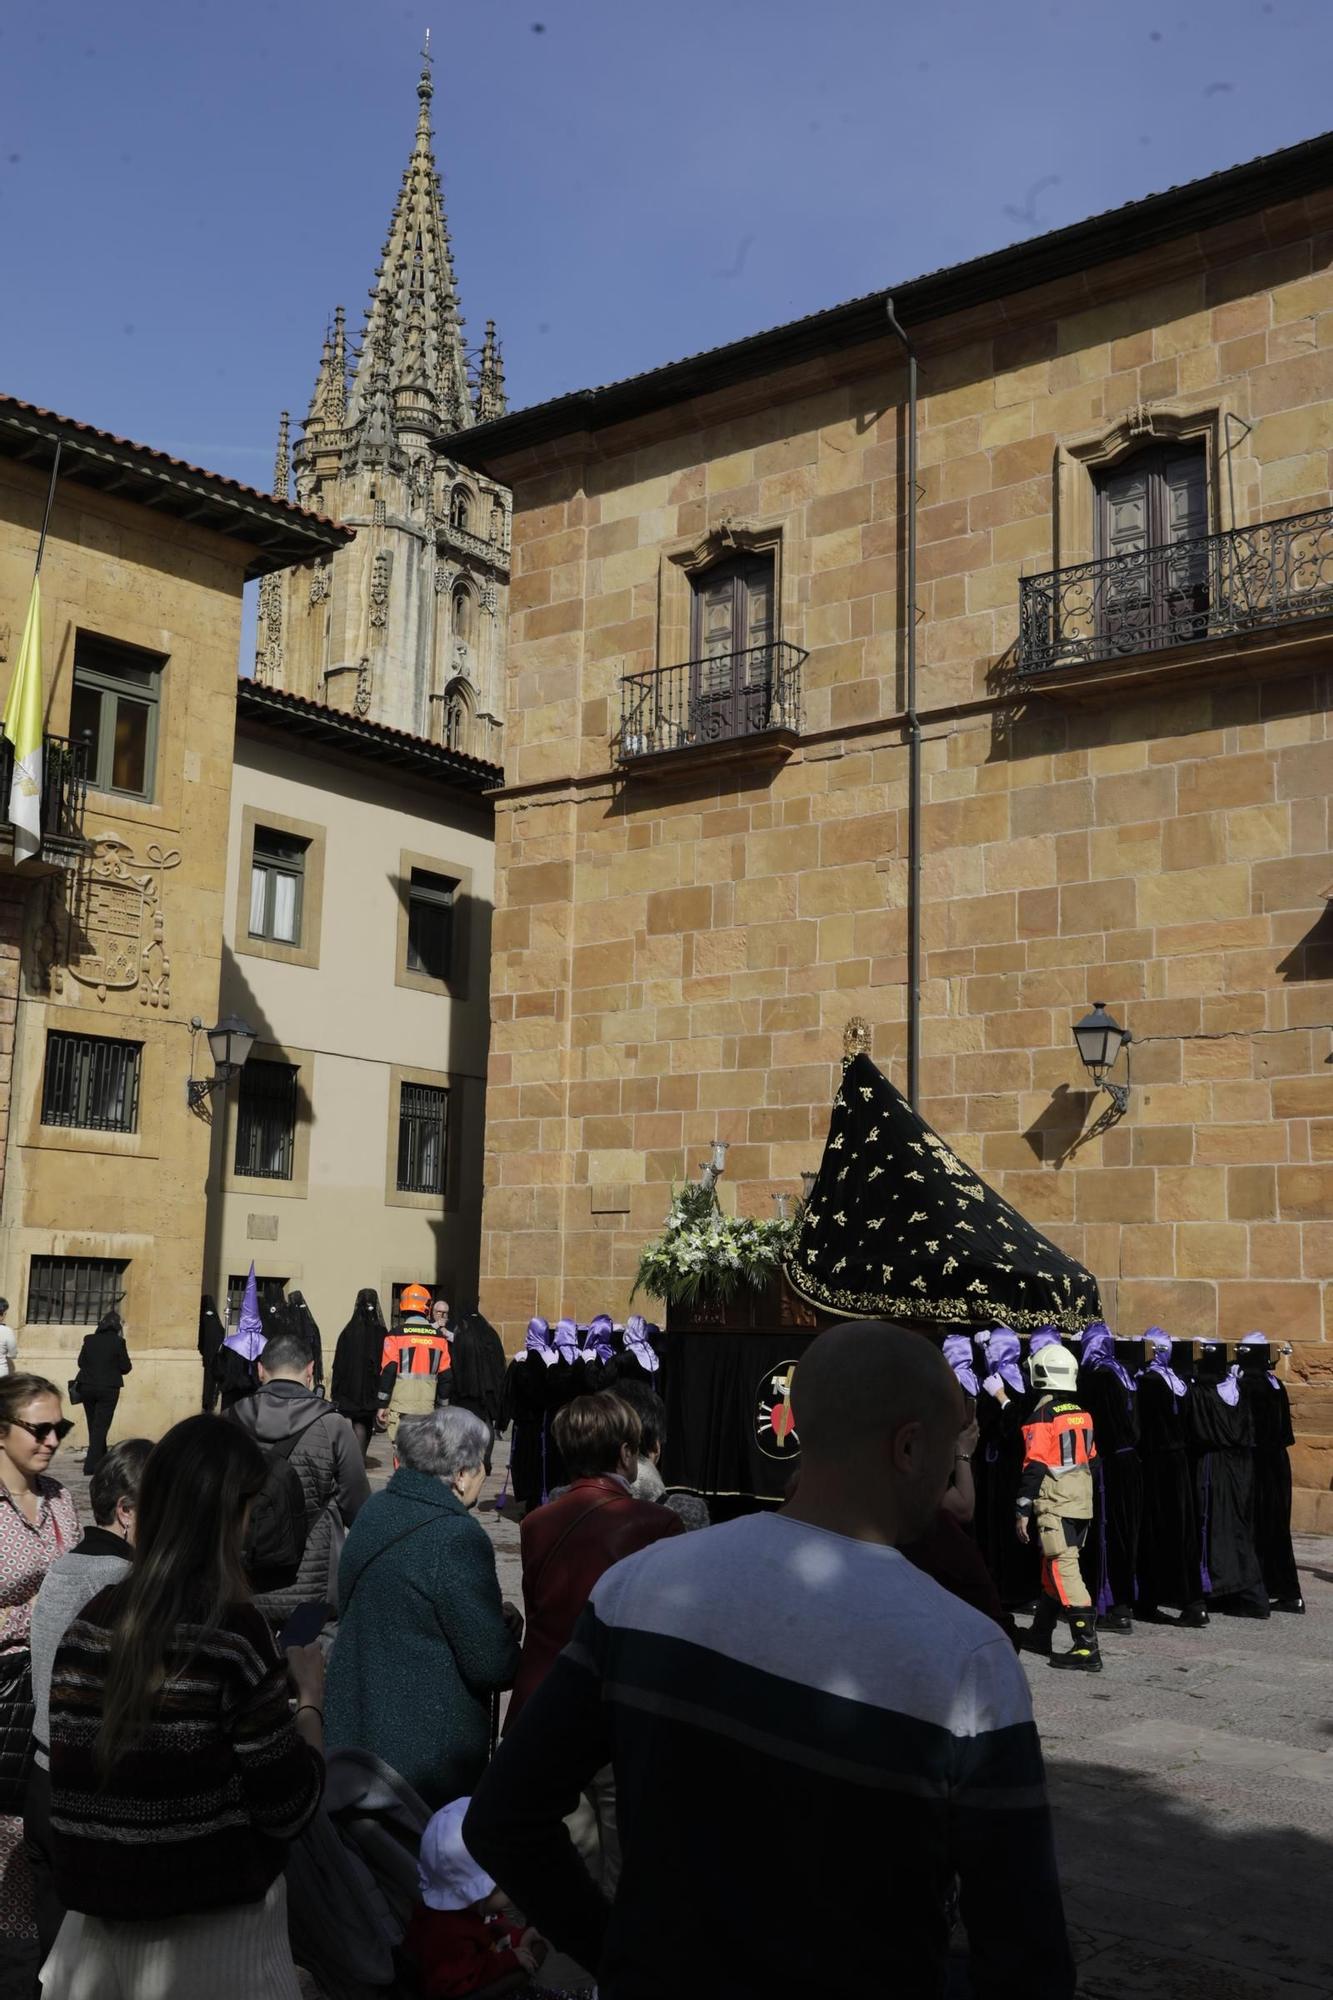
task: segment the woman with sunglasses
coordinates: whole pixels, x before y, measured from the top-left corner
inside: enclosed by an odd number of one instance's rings
[[[73,1499],[47,1471],[61,1442],[73,1426],[63,1416],[60,1393],[49,1380],[21,1372],[0,1378],[0,1932],[16,1958],[30,1946],[35,1971],[37,1936],[30,1877],[23,1849],[23,1801],[31,1756],[33,1709],[29,1645],[32,1605],[50,1565],[77,1545],[81,1535]]]

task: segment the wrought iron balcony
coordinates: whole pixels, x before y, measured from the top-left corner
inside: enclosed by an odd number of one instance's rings
[[[790,642],[773,642],[726,655],[712,656],[623,678],[618,759],[623,764],[673,753],[707,750],[722,744],[744,741],[795,739],[801,728],[801,668],[808,654]]]
[[[43,738],[43,778],[41,808],[41,860],[61,862],[75,858],[85,847],[83,828],[88,744],[48,735]],[[12,847],[13,828],[7,817],[13,765],[13,748],[7,739],[0,739],[0,832]]]
[[[1020,625],[1016,666],[1019,678],[1032,681],[1073,665],[1090,665],[1333,615],[1333,508],[1325,508],[1245,528],[1120,555],[1020,579]]]

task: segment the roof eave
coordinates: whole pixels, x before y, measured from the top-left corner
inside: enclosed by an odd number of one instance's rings
[[[350,754],[417,773],[482,798],[503,783],[503,772],[498,766],[405,735],[359,717],[327,709],[281,690],[265,687],[245,678],[238,685],[238,718],[314,741]]]
[[[269,506],[264,495],[170,459],[146,446],[142,449],[78,422],[0,397],[0,454],[46,469],[60,443],[62,482],[104,491],[130,503],[151,506],[192,525],[202,526],[249,547],[244,573],[246,581],[339,550],[353,539],[356,531],[275,499]]]
[[[719,388],[886,336],[885,301],[892,297],[900,321],[919,326],[1238,219],[1333,185],[1333,134],[1325,134],[1274,154],[1061,229],[871,294],[605,387],[581,390],[442,438],[437,449],[477,469],[489,471],[518,454],[580,431],[591,431],[655,412]]]

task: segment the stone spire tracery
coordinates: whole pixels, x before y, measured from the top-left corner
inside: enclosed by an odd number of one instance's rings
[[[433,740],[445,741],[465,695],[466,727],[454,746],[499,761],[504,631],[509,569],[509,495],[491,479],[446,460],[439,448],[442,437],[504,411],[503,363],[493,321],[470,364],[432,135],[433,82],[428,47],[418,80],[415,134],[371,287],[361,341],[349,344],[341,305],[325,337],[307,417],[290,457],[297,499],[356,528],[356,540],[332,559],[280,577],[262,601],[256,674],[274,685]]]
[[[383,445],[384,416],[410,388],[414,413],[429,419],[429,431],[458,427],[472,421],[461,315],[439,173],[435,163],[430,111],[434,91],[428,54],[417,87],[419,107],[415,139],[381,256],[351,388],[346,421],[361,456]],[[359,434],[364,430],[374,433],[374,444]]]

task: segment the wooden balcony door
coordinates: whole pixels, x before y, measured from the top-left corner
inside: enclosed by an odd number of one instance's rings
[[[1206,460],[1203,446],[1155,447],[1103,474],[1098,483],[1097,559],[1110,564],[1098,581],[1097,629],[1109,652],[1132,653],[1204,636],[1207,632],[1210,588],[1208,550],[1200,545],[1209,532]]]
[[[753,733],[767,727],[773,677],[774,605],[774,564],[771,554],[751,555],[709,569],[693,581],[690,710],[692,739],[707,742]]]

